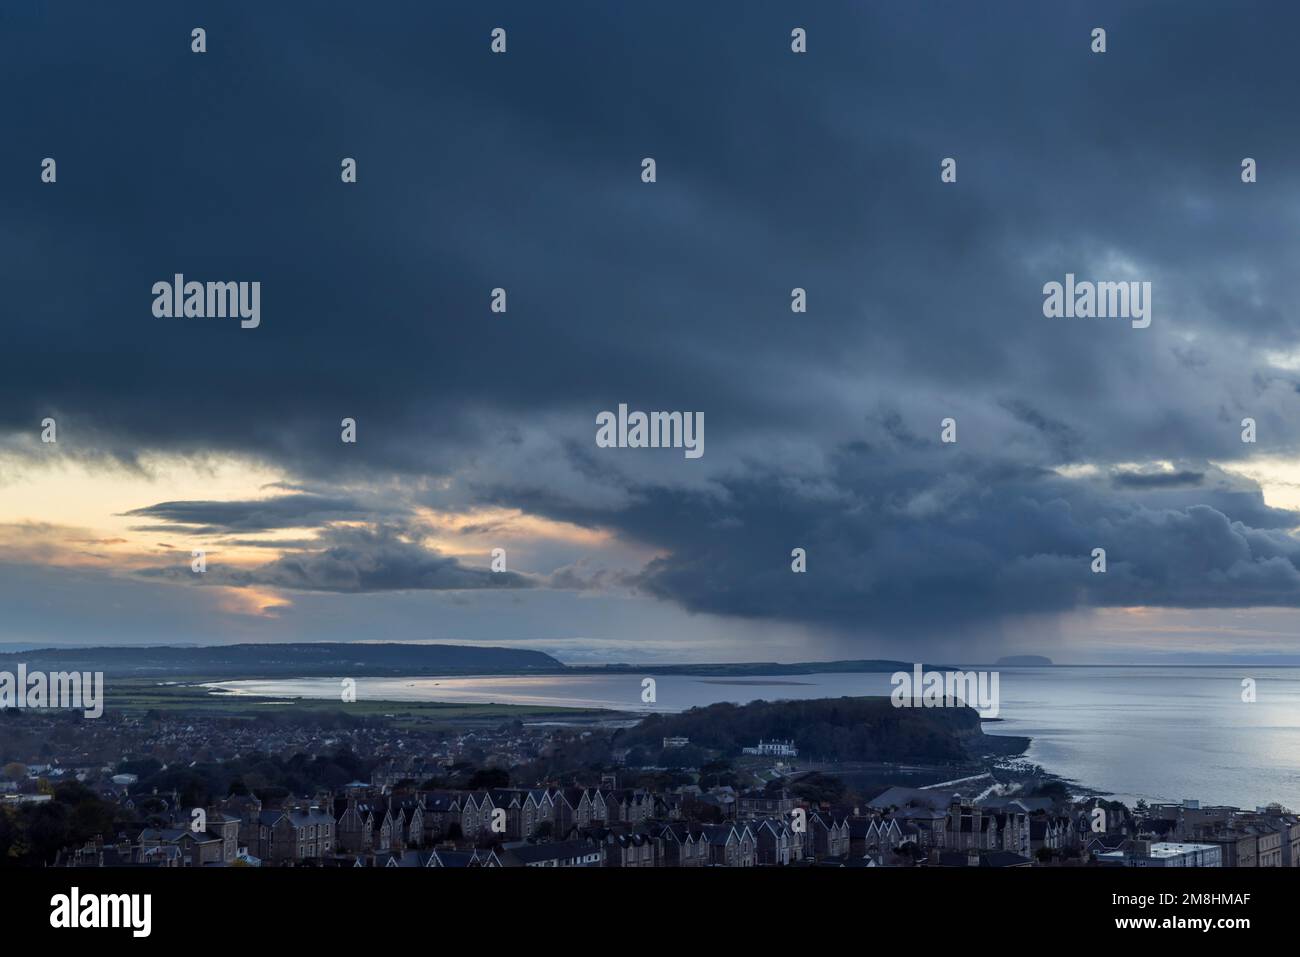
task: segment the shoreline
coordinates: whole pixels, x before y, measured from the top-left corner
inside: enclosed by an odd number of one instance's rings
[[[106,696],[105,711],[139,715],[154,711],[173,716],[184,714],[252,721],[266,715],[282,715],[291,720],[301,720],[311,715],[348,715],[361,719],[379,719],[414,728],[475,730],[517,720],[525,727],[563,726],[612,730],[633,726],[652,715],[669,716],[675,712],[488,702],[456,702],[367,698],[351,703],[320,697],[219,693],[209,686],[227,682],[193,676],[183,679],[135,678],[114,682],[115,690]],[[794,774],[818,771],[872,788],[923,781],[919,787],[934,787],[948,781],[972,781],[985,775],[1001,797],[1023,796],[1052,783],[1059,783],[1074,801],[1096,797],[1113,799],[1111,794],[1027,760],[1033,736],[992,734],[983,731],[985,723],[1000,724],[1003,718],[980,719],[981,741],[966,764],[939,767],[906,760],[874,763],[850,762],[835,763],[800,762]]]
[[[221,692],[218,687],[237,681],[292,680],[279,678],[189,676],[174,678],[135,677],[113,682],[116,691],[105,696],[107,709],[141,713],[149,710],[198,712],[247,719],[270,713],[299,717],[315,713],[340,713],[392,720],[404,724],[473,728],[519,719],[526,727],[551,725],[598,728],[628,727],[653,714],[666,716],[681,712],[490,702],[452,702],[421,699],[367,699],[346,703],[326,697]],[[1112,794],[1025,760],[1033,736],[984,733],[984,724],[1001,724],[1005,718],[980,719],[984,743],[965,772],[990,774],[998,786],[1020,793],[1054,782],[1066,788],[1072,799],[1110,798]],[[914,776],[920,769],[909,770],[909,762],[890,763],[900,782]],[[852,767],[825,771],[853,777],[860,773]],[[461,678],[519,677],[495,675],[435,676]],[[889,777],[889,770],[881,766],[878,773]]]

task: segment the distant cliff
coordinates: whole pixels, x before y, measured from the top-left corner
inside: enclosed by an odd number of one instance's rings
[[[567,674],[620,674],[713,676],[717,677],[770,676],[845,673],[890,673],[901,671],[911,674],[916,663],[884,659],[860,659],[785,663],[771,662],[697,663],[687,664],[649,663],[619,663],[596,665],[570,665],[565,669]],[[948,666],[923,664],[923,670],[954,670]]]
[[[244,644],[196,647],[131,647],[53,648],[0,654],[0,671],[16,671],[18,664],[25,664],[29,671],[101,671],[110,676],[166,677],[280,677],[367,676],[550,673],[564,672],[564,665],[551,656],[538,651],[443,644],[387,643],[291,643],[287,644]]]

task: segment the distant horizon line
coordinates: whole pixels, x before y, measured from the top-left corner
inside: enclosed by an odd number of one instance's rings
[[[524,644],[497,644],[471,639],[377,639],[333,640],[294,639],[279,641],[236,641],[209,643],[190,641],[107,643],[71,643],[43,644],[19,641],[0,641],[0,654],[19,654],[25,652],[120,649],[209,649],[243,646],[280,646],[300,644],[336,645],[409,645],[462,647],[480,649],[525,650],[538,651],[551,657],[565,667],[585,668],[647,666],[806,665],[823,663],[828,665],[855,661],[914,662],[896,657],[848,657],[803,659],[786,661],[753,659],[737,660],[664,660],[646,661],[624,660],[615,661],[567,660],[562,654]],[[1300,667],[1300,655],[1281,655],[1272,651],[1258,654],[1226,653],[1219,659],[1214,652],[1163,652],[1164,659],[1084,662],[1060,662],[1047,656],[1029,652],[1009,654],[1001,657],[1043,657],[1050,661],[1046,664],[999,664],[995,661],[960,661],[954,667],[998,667],[1006,669],[1052,668],[1195,667],[1217,667],[1239,665],[1268,668]],[[1189,658],[1202,660],[1170,660]]]

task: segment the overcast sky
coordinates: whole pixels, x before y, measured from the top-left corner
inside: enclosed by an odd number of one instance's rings
[[[438,639],[529,645],[571,660],[805,660],[836,657],[973,660],[1026,651],[1074,662],[1147,660],[1170,654],[1293,654],[1300,605],[1300,351],[1294,283],[1300,258],[1300,146],[1293,47],[1300,11],[1286,3],[816,3],[585,3],[532,0],[525,3],[318,3],[309,16],[251,3],[27,4],[0,12],[0,52],[9,92],[0,102],[0,642],[84,643]],[[596,447],[596,414],[619,407],[703,413],[706,452]],[[179,273],[192,280],[261,282],[261,322],[153,316],[151,286]],[[1043,284],[1081,279],[1151,282],[1151,321],[1044,318]],[[807,29],[807,54],[790,51],[791,28]],[[357,159],[358,183],[341,183],[342,158]],[[507,53],[489,51],[492,28],[507,29]],[[807,313],[790,311],[792,287],[807,289]],[[339,441],[343,417],[357,420],[357,443]],[[1242,158],[1258,161],[1258,183],[1241,182]],[[1090,51],[1092,28],[1107,29],[1107,53]],[[957,183],[940,182],[943,158],[957,159]],[[507,289],[507,313],[489,310],[493,288]],[[505,548],[508,572],[489,570],[492,548]],[[42,158],[57,160],[57,182],[41,183]],[[943,418],[957,420],[957,442],[939,441]],[[191,28],[202,26],[208,52],[191,53]],[[791,572],[794,547],[807,549],[807,573]],[[644,157],[656,159],[657,183],[641,182]],[[40,441],[44,418],[56,419],[57,443]],[[1257,421],[1257,443],[1242,443],[1244,417]],[[191,571],[191,550],[206,551],[207,572]]]

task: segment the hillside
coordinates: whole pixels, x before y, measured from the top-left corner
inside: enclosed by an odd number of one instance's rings
[[[912,672],[915,663],[883,659],[861,659],[786,663],[764,662],[704,663],[699,664],[623,663],[600,665],[570,665],[564,670],[570,674],[612,674],[631,673],[649,675],[683,675],[729,677],[846,673],[892,673],[897,671]],[[944,666],[925,664],[923,668],[929,670],[952,670]]]
[[[1027,746],[1027,739],[984,735],[977,712],[970,708],[903,709],[893,707],[888,697],[845,697],[797,701],[757,702],[742,706],[725,703],[692,709],[676,715],[650,715],[624,735],[619,744],[658,750],[664,737],[687,737],[691,745],[738,755],[742,747],[755,745],[761,739],[793,740],[802,755],[830,761],[964,761],[989,753],[1017,752]]]
[[[1019,655],[1003,656],[996,661],[995,667],[1045,667],[1053,665],[1053,661],[1046,656],[1024,654],[1026,655]]]
[[[289,677],[417,675],[560,673],[565,667],[550,655],[530,650],[438,644],[389,643],[292,643],[288,644],[245,644],[199,647],[139,647],[55,648],[0,654],[0,671],[15,671],[20,662],[30,670],[67,670],[102,671],[109,676]]]

